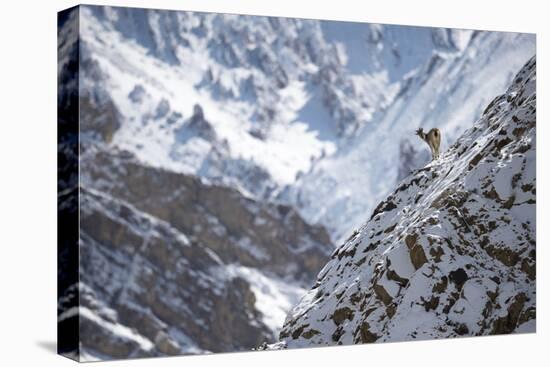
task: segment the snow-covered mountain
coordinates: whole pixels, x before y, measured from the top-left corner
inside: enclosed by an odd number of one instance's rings
[[[535,35],[340,22],[82,5],[62,17],[59,30],[59,101],[60,223],[70,221],[80,209],[82,232],[68,233],[60,263],[82,253],[81,274],[73,268],[60,285],[60,327],[74,331],[74,322],[87,332],[81,334],[80,359],[104,359],[131,356],[216,352],[249,349],[265,341],[274,342],[289,309],[303,296],[335,245],[366,220],[376,204],[409,172],[425,164],[427,149],[413,134],[416,127],[439,127],[443,134],[443,150],[471,125],[494,94],[502,93],[514,74],[535,52]]]
[[[114,143],[116,136],[127,122],[118,105],[106,94],[93,95],[94,90],[86,90],[84,74],[108,92],[108,80],[93,60],[85,57],[85,48],[78,36],[79,9],[75,9],[60,22],[59,39],[59,79],[65,82],[59,90],[59,214],[60,252],[58,322],[60,333],[59,352],[81,361],[134,357],[221,352],[248,350],[262,343],[275,341],[288,311],[301,297],[334,247],[324,227],[308,224],[291,206],[254,199],[233,188],[209,182],[203,178],[149,164]],[[212,132],[198,105],[189,121],[190,128],[203,138]]]
[[[515,77],[505,93],[496,97],[485,109],[480,119],[457,140],[439,159],[417,170],[398,184],[396,189],[377,205],[369,220],[354,232],[349,239],[335,250],[330,261],[321,271],[314,286],[288,316],[276,348],[426,339],[510,333],[534,332],[536,324],[536,209],[536,62],[534,56]]]

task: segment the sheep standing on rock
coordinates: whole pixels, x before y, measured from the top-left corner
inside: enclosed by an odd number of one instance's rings
[[[439,153],[441,138],[441,134],[438,128],[432,128],[427,134],[423,132],[423,128],[419,128],[416,133],[419,137],[427,143],[430,148],[432,155],[432,161],[439,158]]]

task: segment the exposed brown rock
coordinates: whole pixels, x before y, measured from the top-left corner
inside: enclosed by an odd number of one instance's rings
[[[365,322],[361,324],[360,329],[361,342],[364,343],[372,343],[376,341],[379,337],[379,336],[374,333],[373,334],[370,330],[370,325],[367,323],[369,322]]]
[[[332,316],[333,321],[336,325],[340,325],[345,320],[352,320],[354,316],[354,312],[349,308],[346,307],[342,308],[336,309]]]
[[[377,284],[373,284],[373,289],[378,299],[379,298],[387,307],[391,304],[393,299],[392,298],[388,293],[383,286]]]

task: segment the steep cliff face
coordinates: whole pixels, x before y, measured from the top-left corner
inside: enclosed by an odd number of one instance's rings
[[[80,357],[85,360],[248,350],[262,343],[275,340],[287,312],[304,292],[303,287],[313,281],[313,276],[327,259],[332,249],[329,237],[324,228],[307,225],[292,208],[280,205],[263,204],[243,196],[236,190],[204,183],[198,178],[144,166],[131,153],[108,149],[101,143],[83,144],[81,154],[80,225],[80,248],[79,309],[69,308],[59,316],[59,322],[69,322],[72,317],[80,317]]]
[[[535,280],[536,236],[536,157],[536,64],[534,56],[519,72],[506,92],[496,98],[487,106],[480,119],[455,142],[439,159],[414,172],[402,181],[394,191],[376,207],[370,219],[332,253],[332,258],[319,274],[315,285],[288,316],[280,336],[281,342],[275,346],[292,348],[306,346],[412,340],[474,335],[531,332],[535,331],[536,305]]]
[[[270,338],[271,330],[261,322],[261,314],[255,307],[255,297],[248,283],[242,278],[225,278],[216,276],[216,269],[223,270],[223,263],[212,250],[178,231],[168,223],[140,211],[131,205],[92,190],[82,189],[81,194],[81,242],[80,304],[81,352],[85,358],[120,358],[153,355],[195,353],[210,351],[239,350],[245,346]]]
[[[132,204],[136,209],[169,223],[180,232],[192,237],[214,251],[225,264],[235,262],[267,271],[282,277],[290,277],[306,284],[312,280],[332,250],[329,236],[323,227],[309,225],[290,207],[283,205],[264,203],[245,197],[235,189],[210,184],[199,178],[154,168],[141,164],[131,153],[112,149],[104,150],[98,145],[89,146],[81,157],[81,178],[83,185]]]

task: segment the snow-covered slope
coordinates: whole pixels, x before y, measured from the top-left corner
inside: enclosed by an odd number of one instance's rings
[[[308,81],[318,74],[321,66],[338,63],[324,42],[318,22],[260,17],[245,17],[226,15],[84,6],[81,22],[83,77],[81,92],[100,104],[105,100],[112,101],[121,115],[122,123],[111,143],[133,152],[147,164],[189,174],[198,175],[251,192],[261,197],[280,186],[294,181],[296,172],[308,170],[314,157],[334,151],[335,127],[317,118],[327,114],[317,108],[322,102],[310,99],[314,93],[323,98],[321,91],[308,91]],[[199,108],[204,118],[199,128],[193,127],[191,121]],[[205,136],[200,129],[214,132]]]
[[[536,65],[534,56],[515,77],[505,93],[493,99],[477,122],[460,137],[439,159],[414,172],[400,183],[394,191],[378,204],[368,221],[354,232],[348,240],[334,251],[332,258],[319,274],[315,285],[287,317],[278,347],[290,347],[428,339],[469,335],[534,332],[536,315],[535,261],[536,249]]]

